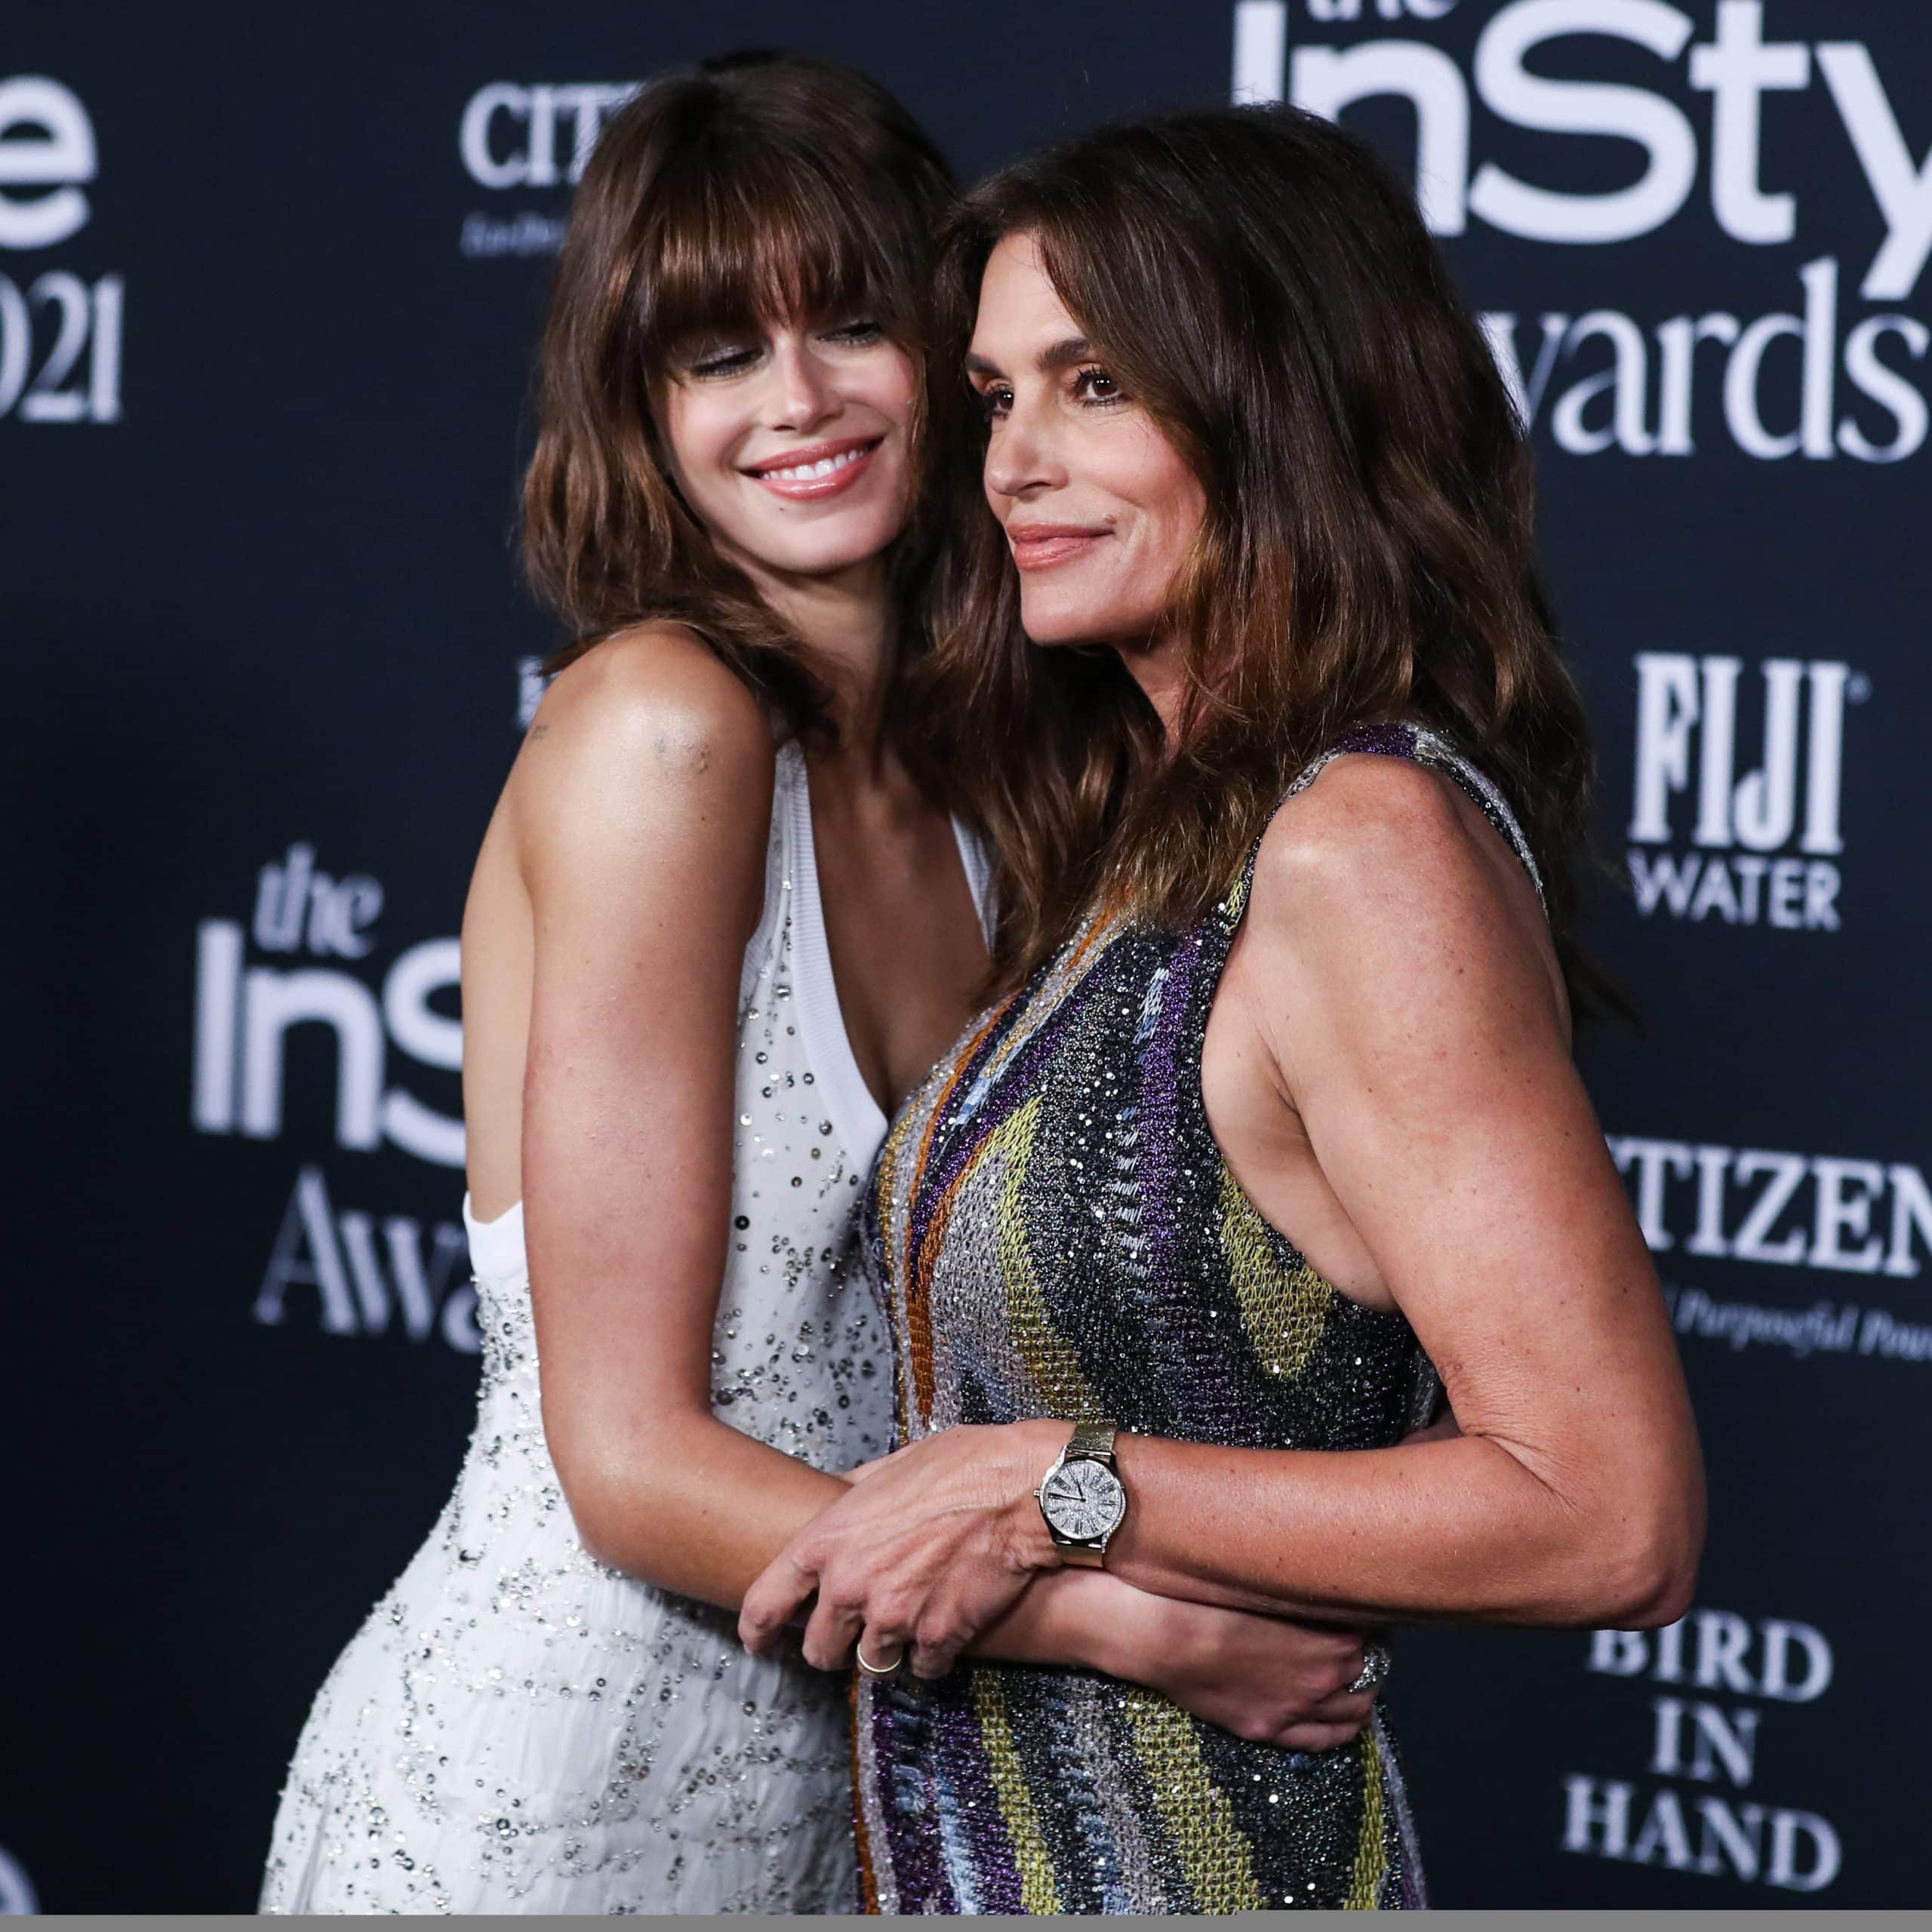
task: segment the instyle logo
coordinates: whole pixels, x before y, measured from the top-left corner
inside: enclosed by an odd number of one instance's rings
[[[1843,1860],[1835,1827],[1815,1811],[1742,1795],[1756,1786],[1761,1727],[1792,1707],[1813,1703],[1829,1691],[1835,1671],[1832,1647],[1823,1633],[1809,1624],[1777,1617],[1749,1620],[1726,1610],[1699,1608],[1678,1623],[1652,1632],[1595,1631],[1585,1669],[1591,1673],[1644,1687],[1648,1709],[1646,1780],[1577,1774],[1564,1777],[1561,1845],[1566,1852],[1807,1894],[1824,1890],[1838,1875]]]
[[[1235,10],[1233,91],[1236,100],[1291,101],[1332,118],[1371,97],[1398,97],[1414,108],[1417,199],[1434,232],[1457,236],[1473,221],[1529,242],[1583,248],[1629,242],[1687,215],[1701,174],[1717,241],[1740,251],[1786,250],[1784,295],[1769,312],[1749,317],[1733,307],[1642,321],[1610,303],[1526,317],[1504,308],[1481,320],[1526,423],[1547,421],[1552,443],[1568,454],[1689,457],[1720,431],[1751,458],[1897,463],[1924,446],[1932,416],[1911,368],[1932,349],[1932,330],[1905,312],[1848,316],[1851,299],[1893,303],[1912,297],[1932,248],[1932,155],[1915,161],[1871,48],[1861,42],[1775,40],[1764,0],[1719,0],[1709,38],[1693,44],[1699,20],[1666,0],[1508,0],[1476,34],[1468,72],[1445,48],[1406,34],[1334,44],[1330,32],[1399,21],[1424,30],[1455,11],[1448,0],[1308,0],[1307,17],[1323,39],[1291,42],[1288,0],[1240,0]],[[1559,139],[1633,143],[1644,158],[1637,180],[1616,189],[1583,192],[1524,177],[1473,154],[1472,102],[1508,125]],[[1842,142],[1868,191],[1867,209],[1823,211],[1764,182],[1781,176],[1765,140],[1767,97],[1826,97],[1810,113],[1801,102],[1774,118],[1783,141]],[[1875,215],[1880,238],[1869,260],[1844,272],[1834,254],[1798,262],[1804,220],[1828,211],[1835,226]],[[1658,85],[1638,87],[1592,74],[1611,42],[1620,75],[1636,60],[1654,63]],[[1559,371],[1586,371],[1555,394]],[[1749,256],[1727,254],[1749,275]]]
[[[1841,789],[1847,704],[1869,696],[1869,682],[1844,662],[1770,659],[1751,667],[1734,656],[1649,652],[1638,654],[1635,759],[1628,860],[1639,913],[1700,921],[1836,932],[1841,927]]]
[[[411,945],[383,964],[377,931],[386,895],[374,876],[325,871],[312,844],[299,841],[260,870],[251,920],[204,920],[198,928],[192,1119],[200,1132],[268,1142],[322,1133],[337,1149],[367,1154],[386,1144],[441,1170],[462,1168],[465,1152],[463,1121],[436,1111],[400,1078],[397,1063],[451,1074],[461,1069],[461,1020],[436,1005],[460,986],[459,941],[436,937]],[[257,1323],[278,1327],[312,1291],[316,1325],[327,1335],[436,1338],[465,1353],[478,1347],[461,1225],[337,1206],[321,1164],[310,1160],[300,1168],[252,1308]],[[306,1032],[325,1051],[321,1062],[291,1047]],[[291,1093],[291,1065],[320,1082]]]
[[[0,272],[0,417],[35,424],[110,423],[120,420],[125,284],[118,273],[84,278],[64,267],[47,267],[25,283]],[[99,171],[94,126],[79,97],[58,81],[38,75],[0,78],[0,251],[38,251],[70,242],[88,226],[94,211],[88,189]]]
[[[416,1217],[393,1214],[378,1218],[361,1210],[336,1208],[321,1168],[306,1164],[299,1173],[252,1311],[257,1323],[278,1327],[289,1318],[291,1291],[315,1291],[317,1324],[323,1334],[338,1337],[381,1336],[397,1329],[414,1343],[437,1337],[460,1353],[478,1352],[475,1291],[469,1278],[466,1234],[460,1224],[442,1221],[428,1226]]]
[[[454,937],[426,939],[410,946],[389,962],[378,988],[354,967],[375,954],[373,927],[383,906],[382,886],[365,874],[337,878],[317,867],[313,846],[298,841],[283,860],[261,868],[251,926],[219,918],[199,925],[192,1118],[201,1132],[274,1140],[284,1133],[285,1069],[291,1032],[304,1026],[325,1029],[334,1044],[334,1140],[340,1148],[368,1152],[386,1141],[423,1160],[448,1168],[463,1164],[463,1122],[435,1111],[390,1075],[392,1054],[426,1067],[454,1072],[461,1067],[461,1021],[437,1011],[432,1000],[460,983],[459,941]],[[284,957],[303,954],[331,964],[248,964],[250,939],[260,952]]]

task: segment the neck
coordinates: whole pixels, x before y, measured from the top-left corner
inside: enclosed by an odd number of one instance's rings
[[[1187,685],[1185,666],[1187,653],[1184,641],[1165,631],[1154,638],[1132,645],[1116,644],[1114,648],[1124,668],[1140,687],[1161,721],[1165,752],[1171,756],[1175,748],[1177,725]]]
[[[829,574],[803,576],[774,572],[746,561],[745,567],[764,600],[802,640],[811,666],[826,685],[841,756],[875,763],[882,752],[886,699],[895,667],[897,641],[887,562],[881,554]]]

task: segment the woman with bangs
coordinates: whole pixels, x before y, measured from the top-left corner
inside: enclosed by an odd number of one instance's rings
[[[577,196],[542,349],[540,432],[525,492],[528,565],[574,633],[511,774],[478,858],[463,931],[469,1227],[485,1352],[477,1425],[454,1494],[430,1537],[334,1666],[303,1731],[277,1820],[262,1903],[269,1912],[827,1912],[857,1903],[847,1694],[795,1655],[750,1656],[733,1626],[748,1585],[892,1438],[891,1346],[855,1240],[863,1183],[891,1115],[969,1020],[989,964],[989,858],[911,746],[902,689],[921,647],[921,543],[912,517],[921,464],[929,232],[951,192],[945,163],[898,103],[860,74],[813,61],[741,55],[657,80],[610,122]],[[1353,1737],[1368,1714],[1361,1634],[1155,1595],[1115,1578],[1069,1572],[976,1633],[980,1654],[1104,1672],[1255,1737],[1319,1748]]]
[[[1494,365],[1407,195],[1358,141],[1284,108],[1228,110],[1121,125],[1004,170],[967,197],[941,254],[935,414],[971,403],[983,420],[949,503],[954,543],[924,679],[936,764],[996,842],[998,1000],[900,1113],[876,1167],[872,1241],[895,1337],[902,1450],[866,1468],[752,1586],[740,1627],[759,1651],[812,1598],[807,1657],[909,1663],[904,1678],[862,1678],[855,1712],[869,1899],[888,1912],[1180,1912],[1422,1905],[1422,1875],[1392,1739],[1383,1719],[1328,1750],[1280,1749],[1128,1681],[960,1655],[1045,1583],[1100,1574],[1178,1598],[1372,1627],[1424,1622],[1631,1627],[1671,1623],[1690,1601],[1703,1526],[1698,1443],[1656,1275],[1570,1056],[1572,1006],[1594,983],[1572,936],[1592,774],[1580,703],[1555,646],[1534,563],[1531,457]]]

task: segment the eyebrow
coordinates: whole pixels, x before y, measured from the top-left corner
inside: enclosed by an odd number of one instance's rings
[[[1091,341],[1082,335],[1062,339],[1042,351],[1036,359],[1038,366],[1043,373],[1053,373],[1089,357],[1093,351]],[[969,352],[964,359],[964,367],[968,374],[997,377],[1003,373],[995,364],[981,355]]]

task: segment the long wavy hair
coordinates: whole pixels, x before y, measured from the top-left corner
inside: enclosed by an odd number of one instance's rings
[[[909,113],[888,91],[858,70],[796,56],[747,52],[715,59],[653,79],[608,123],[574,198],[538,358],[538,436],[523,490],[523,555],[529,580],[574,632],[549,664],[558,670],[617,630],[654,618],[687,623],[795,733],[826,731],[825,694],[790,629],[718,548],[670,478],[656,407],[670,350],[692,334],[743,331],[775,318],[868,316],[921,365],[926,358],[933,226],[954,190],[949,165]],[[893,565],[903,630],[923,614],[921,544],[916,534],[895,544]],[[915,478],[925,444],[922,408],[912,426]]]
[[[1543,875],[1560,958],[1580,1004],[1618,1002],[1571,939],[1595,774],[1581,702],[1558,653],[1534,555],[1532,454],[1489,350],[1404,190],[1362,142],[1303,112],[1271,107],[1194,112],[1112,125],[1004,168],[963,199],[941,238],[931,402],[935,442],[953,459],[942,486],[952,538],[935,585],[934,649],[919,671],[928,752],[998,847],[1002,916],[995,970],[1011,985],[1040,964],[1098,904],[1173,926],[1198,918],[1223,892],[1294,776],[1352,724],[1402,718],[1433,726],[1490,774],[1519,817]],[[1016,573],[981,490],[984,432],[959,374],[988,257],[1002,236],[1035,237],[1045,272],[1112,376],[1150,414],[1204,486],[1205,518],[1174,584],[1166,623],[1185,644],[1186,691],[1170,746],[1149,703],[1111,649],[1034,647],[1022,630]]]

